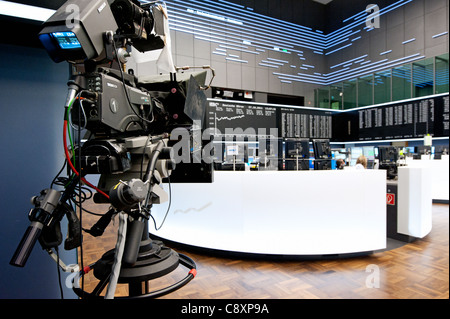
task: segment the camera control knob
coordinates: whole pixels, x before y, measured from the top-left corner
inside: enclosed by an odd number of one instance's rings
[[[127,183],[121,182],[112,188],[110,192],[110,199],[113,206],[118,209],[126,211],[126,210],[134,208],[137,204],[143,201],[146,197],[148,191],[148,187],[142,180],[138,179],[132,179]]]

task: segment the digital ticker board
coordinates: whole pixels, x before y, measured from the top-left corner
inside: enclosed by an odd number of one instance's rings
[[[343,111],[316,108],[265,104],[261,103],[226,100],[208,99],[207,108],[207,118],[208,128],[215,128],[219,136],[260,137],[328,139],[333,142],[370,141],[422,138],[428,134],[434,137],[449,137],[449,98],[448,94],[432,96]]]

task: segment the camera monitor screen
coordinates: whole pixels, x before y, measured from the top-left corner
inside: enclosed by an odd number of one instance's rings
[[[78,39],[75,34],[76,33],[70,32],[55,32],[51,33],[51,35],[56,41],[60,47],[60,48],[65,50],[68,49],[80,49],[81,45]]]

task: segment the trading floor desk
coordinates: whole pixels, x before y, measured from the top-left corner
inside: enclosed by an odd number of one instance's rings
[[[364,253],[386,248],[386,172],[381,170],[343,171],[250,171],[246,172],[218,171],[214,172],[214,184],[172,184],[172,201],[170,211],[161,229],[156,232],[152,220],[149,225],[150,233],[162,239],[198,247],[233,252],[274,255],[326,255]],[[167,210],[167,204],[154,205],[152,212],[155,217],[157,226],[161,223]]]

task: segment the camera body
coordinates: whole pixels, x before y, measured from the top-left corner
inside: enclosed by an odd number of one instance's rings
[[[86,129],[95,134],[107,136],[113,136],[127,133],[136,134],[136,132],[145,132],[145,127],[141,122],[140,117],[145,118],[149,118],[152,112],[152,104],[150,94],[136,87],[123,82],[120,78],[116,76],[109,69],[100,69],[96,72],[87,74],[83,76],[84,88],[91,97],[80,100],[75,103],[71,110],[72,123],[78,126]]]

